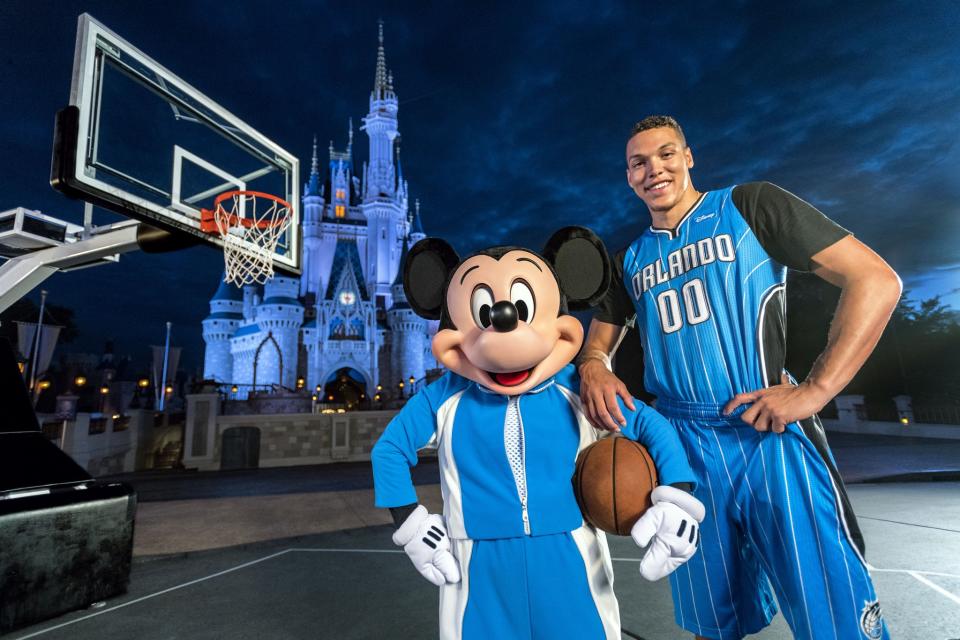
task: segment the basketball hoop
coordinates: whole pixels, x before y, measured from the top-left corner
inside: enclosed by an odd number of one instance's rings
[[[236,190],[223,193],[215,199],[213,210],[203,209],[201,213],[201,231],[213,235],[219,235],[223,243],[225,262],[225,281],[240,286],[253,283],[263,283],[274,275],[273,264],[277,243],[289,226],[291,205],[281,198],[261,192]]]

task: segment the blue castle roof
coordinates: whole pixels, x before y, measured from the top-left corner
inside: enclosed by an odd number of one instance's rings
[[[241,289],[225,281],[225,275],[221,280],[218,288],[212,299],[213,300],[225,300],[242,302],[243,297]]]
[[[235,332],[234,337],[237,337],[259,333],[261,329],[258,324],[254,323],[241,327]]]
[[[360,296],[362,300],[369,300],[368,295],[365,287],[362,266],[356,242],[351,239],[338,239],[336,247],[328,287],[324,299],[333,299],[336,294],[335,288],[339,284],[343,270],[352,267],[359,291]]]
[[[419,211],[419,205],[415,210],[412,222],[411,227],[410,233],[415,234],[421,234],[426,235],[423,229],[420,218]]]
[[[206,320],[222,319],[227,320],[242,320],[244,316],[240,313],[232,312],[213,312],[207,316]]]

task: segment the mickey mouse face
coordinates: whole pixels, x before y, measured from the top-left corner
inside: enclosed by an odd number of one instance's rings
[[[439,331],[432,344],[433,354],[444,366],[497,392],[511,394],[521,393],[553,375],[577,354],[583,339],[582,325],[575,317],[560,314],[561,294],[551,268],[535,253],[524,250],[512,250],[498,259],[489,255],[476,255],[464,261],[454,272],[446,293],[446,302],[453,328]]]
[[[606,292],[610,276],[609,262],[601,241],[587,229],[572,227],[557,232],[547,244],[543,257],[529,250],[513,247],[496,247],[479,252],[460,262],[450,246],[437,239],[424,239],[410,251],[404,273],[405,290],[411,306],[421,315],[432,318],[442,317],[442,325],[432,343],[433,354],[443,366],[496,392],[511,395],[523,393],[552,376],[569,362],[579,350],[584,337],[580,321],[566,314],[567,303],[576,308],[584,308],[598,300]]]

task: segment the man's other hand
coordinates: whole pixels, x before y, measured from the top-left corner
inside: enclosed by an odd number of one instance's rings
[[[600,359],[590,358],[582,362],[579,367],[581,380],[580,397],[586,417],[593,426],[599,429],[618,432],[622,426],[626,426],[627,422],[617,402],[618,395],[630,410],[636,411],[633,398],[622,381],[610,371]]]
[[[741,416],[741,420],[761,432],[770,431],[777,433],[783,433],[787,424],[808,418],[823,408],[830,399],[829,394],[806,381],[798,385],[792,384],[786,374],[782,374],[781,384],[755,391],[738,394],[725,405],[724,413],[729,414],[742,404],[753,404]]]

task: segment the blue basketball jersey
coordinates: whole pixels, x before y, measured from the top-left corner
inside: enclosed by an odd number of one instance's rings
[[[771,259],[732,200],[732,188],[705,193],[674,230],[647,229],[625,252],[623,266],[624,284],[637,312],[637,325],[644,348],[645,386],[652,394],[693,402],[724,403],[739,392],[761,388],[778,378],[783,365],[784,288],[787,268]]]

